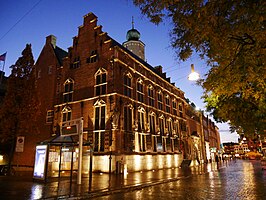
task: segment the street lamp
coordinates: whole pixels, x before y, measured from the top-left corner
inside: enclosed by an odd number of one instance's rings
[[[191,64],[191,72],[188,77],[189,80],[191,81],[195,81],[199,79],[200,77],[199,73],[195,72],[194,68],[194,64]]]

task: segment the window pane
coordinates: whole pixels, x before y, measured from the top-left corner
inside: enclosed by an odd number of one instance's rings
[[[101,79],[100,75],[97,75],[96,78],[96,85],[100,84],[101,83]]]
[[[106,73],[102,74],[102,83],[105,83],[106,81]]]
[[[99,130],[99,122],[100,124],[99,119],[99,107],[96,107],[95,110],[95,130]]]
[[[101,130],[105,130],[105,108],[103,105],[101,108]]]
[[[100,151],[103,152],[104,152],[105,140],[105,136],[104,132],[101,132],[100,135]]]

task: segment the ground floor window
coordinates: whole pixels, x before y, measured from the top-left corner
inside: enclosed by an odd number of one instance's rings
[[[162,148],[163,152],[166,152],[167,148],[166,147],[166,140],[167,138],[166,137],[162,137]]]
[[[139,145],[139,151],[141,152],[145,152],[146,150],[146,135],[141,133],[140,132],[138,136],[140,137],[138,137]]]
[[[105,138],[105,132],[94,132],[94,139],[93,137],[94,145],[94,152],[104,152]]]
[[[152,150],[153,152],[157,152],[157,137],[156,136],[152,136]]]
[[[170,142],[171,150],[173,153],[174,151],[175,143],[175,139],[173,138],[171,138],[171,144]]]
[[[126,152],[133,152],[134,148],[134,134],[131,132],[124,132],[124,147]]]

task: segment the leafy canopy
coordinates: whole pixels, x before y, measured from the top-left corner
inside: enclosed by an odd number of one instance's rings
[[[25,49],[23,50],[22,55],[16,62],[15,64],[10,67],[12,69],[11,74],[8,79],[7,85],[7,89],[5,97],[2,105],[0,111],[0,129],[2,133],[1,136],[2,140],[7,141],[13,141],[17,135],[25,135],[29,134],[36,133],[36,130],[34,125],[39,111],[39,105],[38,100],[36,95],[35,78],[34,61],[31,48],[31,45],[27,44]]]
[[[216,120],[224,122],[229,121],[233,129],[245,133],[263,133],[266,129],[265,125],[266,121],[265,115],[266,111],[266,89],[265,46],[266,42],[265,21],[265,12],[266,2],[262,0],[237,0],[233,1],[223,0],[195,0],[191,1],[183,0],[133,0],[134,4],[140,7],[142,13],[149,17],[153,23],[157,24],[167,19],[171,20],[173,28],[171,34],[171,42],[178,56],[181,60],[185,60],[191,56],[194,51],[198,53],[202,59],[205,59],[211,68],[204,79],[200,82],[204,90],[204,98],[207,105],[207,110],[212,113]]]

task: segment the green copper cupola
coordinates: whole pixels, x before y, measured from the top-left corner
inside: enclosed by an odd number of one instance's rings
[[[128,30],[126,36],[127,41],[123,43],[124,48],[125,47],[133,53],[142,59],[145,60],[145,53],[144,48],[145,50],[145,45],[140,39],[140,32],[136,29],[134,27],[134,20],[132,16],[132,29]]]

